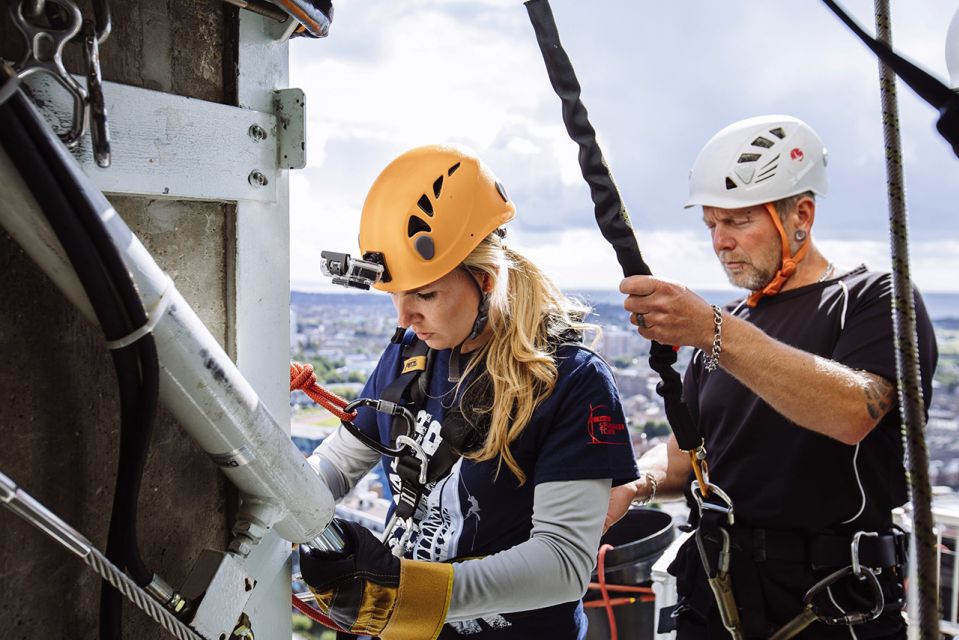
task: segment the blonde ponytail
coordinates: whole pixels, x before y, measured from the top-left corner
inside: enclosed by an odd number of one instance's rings
[[[490,234],[464,261],[463,265],[474,272],[489,274],[494,284],[490,299],[489,324],[492,336],[467,366],[463,380],[483,362],[492,389],[492,407],[467,407],[463,415],[489,416],[489,428],[483,447],[465,455],[472,460],[483,461],[499,458],[499,465],[505,464],[523,485],[526,477],[511,453],[510,446],[523,432],[537,407],[553,393],[558,373],[553,351],[570,331],[582,333],[591,329],[598,339],[599,327],[582,321],[590,307],[568,297],[534,264],[518,253],[503,246],[498,235]],[[475,378],[470,384],[479,384]]]

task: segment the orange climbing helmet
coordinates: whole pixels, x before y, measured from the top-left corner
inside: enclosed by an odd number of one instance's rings
[[[385,266],[384,275],[372,285],[379,290],[392,292],[412,290],[438,280],[455,269],[489,234],[514,217],[515,209],[503,186],[486,166],[472,153],[453,146],[430,145],[412,149],[392,161],[375,180],[364,203],[360,224],[359,243],[364,259],[374,259]]]

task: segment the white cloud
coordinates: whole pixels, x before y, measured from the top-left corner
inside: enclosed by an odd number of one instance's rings
[[[556,21],[583,88],[583,99],[641,236],[641,247],[654,270],[697,287],[728,287],[697,221],[681,212],[688,168],[703,142],[722,125],[756,113],[787,112],[806,118],[819,130],[830,150],[832,189],[817,220],[817,235],[838,262],[886,264],[885,174],[875,59],[822,5],[797,0],[671,3],[602,2],[584,10],[581,2],[552,0]],[[292,173],[292,278],[295,284],[317,282],[320,249],[355,251],[359,212],[369,184],[388,161],[409,147],[428,142],[455,142],[473,147],[499,175],[521,209],[512,234],[568,288],[582,288],[592,278],[572,256],[599,257],[592,286],[614,287],[620,276],[612,254],[591,222],[592,205],[578,168],[576,145],[568,139],[523,4],[509,0],[419,0],[409,3],[339,1],[331,36],[323,41],[301,40],[292,46],[291,84],[307,91],[309,170]],[[959,196],[959,164],[934,129],[936,114],[905,88],[901,88],[901,119],[916,281],[928,290],[959,290],[959,281],[950,283],[959,236],[952,221]],[[893,5],[896,48],[944,78],[943,37],[955,0],[928,0],[921,7],[900,0]],[[845,4],[871,30],[872,2],[849,0]]]

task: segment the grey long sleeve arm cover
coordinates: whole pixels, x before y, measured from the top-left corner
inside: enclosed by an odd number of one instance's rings
[[[448,621],[468,620],[493,614],[532,610],[579,599],[586,591],[595,561],[608,504],[611,483],[609,479],[541,483],[535,488],[530,539],[514,547],[484,558],[454,563],[454,575],[451,602],[447,617]]]
[[[530,539],[514,547],[481,559],[454,563],[454,576],[451,602],[447,617],[449,621],[467,620],[493,614],[532,610],[578,599],[585,593],[594,565],[607,509],[611,483],[609,479],[541,483],[535,488]],[[340,428],[320,444],[308,460],[327,485],[338,501],[380,460],[379,454],[369,449],[345,429]]]
[[[340,500],[355,486],[358,481],[380,461],[380,454],[366,446],[357,438],[341,426],[322,442],[307,460],[329,488],[335,500]]]

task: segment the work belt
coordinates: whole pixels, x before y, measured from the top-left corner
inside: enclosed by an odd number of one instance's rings
[[[766,607],[764,596],[750,584],[759,577],[751,571],[740,572],[744,563],[754,564],[757,569],[765,563],[788,563],[809,568],[826,578],[809,588],[804,599],[805,608],[790,629],[782,628],[773,637],[790,638],[813,622],[820,621],[829,624],[858,624],[872,620],[883,611],[901,607],[901,601],[883,599],[876,576],[888,568],[904,566],[907,558],[906,535],[895,529],[886,533],[862,532],[846,534],[805,534],[791,531],[716,525],[712,514],[708,514],[706,529],[699,531],[703,536],[698,552],[700,559],[704,550],[710,560],[704,564],[708,567],[718,566],[720,557],[715,555],[727,534],[731,565],[740,567],[729,571],[741,577],[736,593],[727,600],[718,597],[711,585],[709,590],[695,588],[672,607],[661,610],[659,632],[664,633],[675,629],[679,618],[687,609],[705,617],[710,601],[715,600],[728,630],[727,618],[742,615],[742,626],[735,624],[730,632],[731,638],[768,637],[773,630],[768,628],[762,613]],[[875,601],[872,609],[845,617],[833,614],[828,606],[822,606],[812,598],[838,581],[870,578],[869,584]],[[690,579],[689,566],[685,564],[675,568],[678,579]],[[723,613],[723,606],[730,610]]]
[[[806,563],[814,570],[832,569],[850,564],[853,535],[835,535],[829,534],[811,535],[788,531],[754,528],[731,527],[730,531],[733,553],[747,553],[755,562],[778,561]],[[905,536],[901,531],[894,530],[890,533],[859,538],[859,564],[872,568],[884,568],[905,564],[907,556]]]

